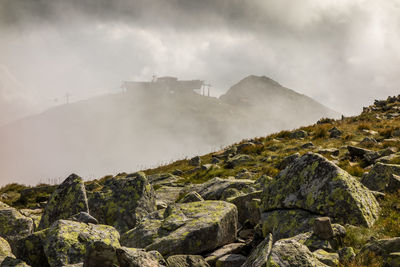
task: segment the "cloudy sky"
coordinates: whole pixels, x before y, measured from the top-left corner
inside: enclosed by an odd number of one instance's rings
[[[355,114],[374,99],[400,93],[400,0],[377,1],[371,0],[301,0],[132,0],[0,0],[0,124],[63,102],[68,91],[73,101],[117,90],[123,80],[141,79],[148,80],[153,75],[171,75],[189,79],[202,79],[212,83],[215,95],[221,94],[232,85],[249,74],[266,75],[288,87],[310,96],[344,114]]]

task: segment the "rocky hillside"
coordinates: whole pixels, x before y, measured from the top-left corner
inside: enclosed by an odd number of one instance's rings
[[[202,96],[192,92],[169,94],[163,94],[147,92],[129,92],[99,97],[54,108],[43,113],[0,128],[0,181],[24,181],[33,184],[47,179],[66,175],[73,171],[94,178],[105,173],[115,173],[119,171],[137,171],[142,166],[157,165],[166,160],[182,158],[200,153],[206,153],[244,138],[260,136],[284,129],[289,129],[309,124],[323,117],[337,116],[337,114],[308,98],[280,86],[270,90],[271,80],[260,77],[250,76],[231,88],[222,100],[211,97]],[[249,99],[249,93],[258,100],[250,100],[251,106],[237,104],[232,100],[243,97]]]
[[[400,97],[391,97],[366,108],[360,116],[338,120],[324,119],[314,125],[254,139],[245,140],[217,152],[130,174],[122,173],[87,182],[74,173],[58,186],[41,185],[34,187],[11,184],[0,189],[0,260],[4,266],[241,266],[399,266],[400,262],[400,122]]]

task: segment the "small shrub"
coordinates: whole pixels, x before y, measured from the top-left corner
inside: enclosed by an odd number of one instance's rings
[[[326,138],[328,137],[328,129],[327,127],[319,126],[321,127],[317,127],[314,133],[314,137],[315,139]]]
[[[330,124],[334,122],[335,122],[335,120],[331,118],[320,118],[322,119],[318,120],[317,124]]]
[[[275,137],[278,138],[289,138],[291,134],[291,132],[289,131],[284,130],[286,131],[282,131],[278,133],[277,133]]]

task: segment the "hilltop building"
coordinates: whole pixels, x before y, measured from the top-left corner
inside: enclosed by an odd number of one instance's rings
[[[207,85],[201,80],[179,80],[175,77],[165,76],[157,78],[153,77],[153,80],[148,82],[136,81],[127,81],[123,82],[122,88],[123,88],[128,92],[136,90],[157,91],[161,93],[177,93],[194,92],[205,95],[205,87],[209,86]]]

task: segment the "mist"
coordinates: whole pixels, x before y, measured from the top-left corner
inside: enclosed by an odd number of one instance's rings
[[[215,1],[176,0],[170,1],[152,0],[116,1],[0,0],[0,124],[15,129],[21,127],[29,131],[36,127],[58,127],[53,124],[36,124],[32,121],[29,128],[19,119],[44,112],[48,109],[63,110],[67,93],[72,104],[87,99],[100,98],[106,95],[119,96],[121,83],[127,80],[150,80],[153,75],[169,75],[185,79],[200,79],[212,84],[211,96],[220,97],[234,84],[248,75],[265,75],[285,86],[310,97],[344,115],[354,115],[375,99],[398,94],[400,53],[400,1],[377,2],[370,0],[344,1],[330,0],[324,1],[310,0],[295,2],[287,0]],[[128,165],[131,170],[140,169],[141,165],[154,165],[160,162],[210,151],[216,147],[246,137],[261,135],[263,133],[252,131],[241,133],[229,127],[218,140],[210,140],[200,134],[193,133],[194,139],[179,138],[184,141],[162,146],[164,140],[154,131],[136,137],[152,136],[152,140],[159,140],[148,149],[141,149],[142,156],[139,160],[137,154],[127,161],[126,147],[120,155],[114,154],[104,158],[103,163],[112,158],[125,163],[102,169],[99,159],[90,166],[94,173],[125,171]],[[54,177],[85,168],[71,163],[68,159],[80,151],[78,141],[74,139],[67,157],[63,158],[62,154],[67,145],[58,148],[58,140],[45,144],[58,149],[50,152],[61,154],[54,164],[34,163],[26,170],[25,175],[14,175],[21,181],[37,182],[40,177]],[[115,139],[123,140],[132,152],[140,141],[134,138],[134,132],[121,130],[107,138],[98,134],[113,126],[107,125],[97,126],[90,137],[109,141],[106,147],[95,149],[101,154],[110,147]],[[180,129],[190,129],[194,132],[203,129],[201,125],[192,126],[191,118],[181,121]],[[15,153],[15,157],[32,144],[26,144],[16,151],[15,140],[10,143],[6,154]],[[109,105],[98,110],[104,117],[114,113]],[[259,128],[266,134],[279,129],[267,125]],[[159,131],[168,120],[158,117],[156,127]],[[157,157],[153,155],[170,148],[170,152]],[[40,141],[62,133],[55,131],[52,136],[41,136]],[[16,169],[20,168],[26,162],[14,162]],[[28,178],[29,171],[35,168],[34,174],[35,178]],[[124,123],[130,126],[139,124],[137,120]],[[93,158],[94,146],[85,159]],[[298,125],[283,124],[279,126],[293,128]],[[80,114],[92,114],[83,108]],[[143,123],[148,119],[147,114],[139,123]],[[69,123],[59,120],[61,126]],[[8,172],[7,183],[11,179]],[[311,123],[314,118],[306,120]]]

